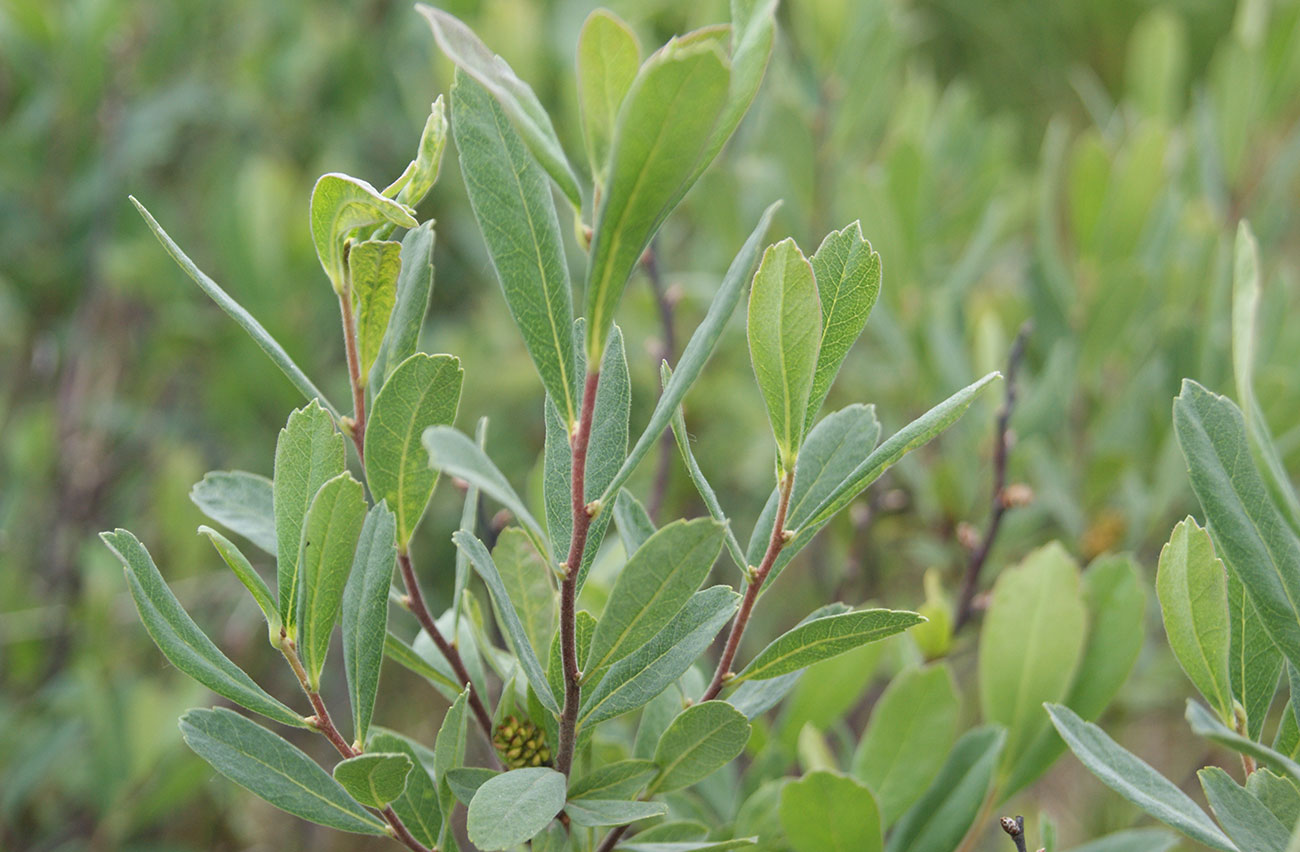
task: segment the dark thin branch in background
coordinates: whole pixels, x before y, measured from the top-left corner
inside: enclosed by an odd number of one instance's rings
[[[641,261],[652,289],[660,318],[662,338],[660,351],[654,353],[656,375],[661,361],[668,361],[671,365],[676,356],[675,311],[676,299],[665,285],[658,263],[654,243],[643,254]],[[675,440],[670,430],[665,430],[661,437],[653,484],[648,497],[646,509],[651,519],[657,522],[668,485]]]
[[[984,535],[971,554],[966,570],[953,627],[954,634],[970,620],[981,571],[992,549],[1003,517],[1008,508],[1023,501],[1010,499],[1006,483],[1006,473],[1008,454],[1011,443],[1009,425],[1017,397],[1016,384],[1017,373],[1024,356],[1027,340],[1032,330],[1032,324],[1027,320],[1021,327],[1010,349],[1005,376],[1005,398],[997,416],[994,455],[994,473],[991,515]]]

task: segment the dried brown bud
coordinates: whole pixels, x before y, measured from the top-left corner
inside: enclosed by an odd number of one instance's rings
[[[1011,817],[1002,817],[1000,820],[1001,827],[1007,834],[1013,837],[1019,836],[1023,833],[1023,829],[1021,825],[1017,823],[1017,820]]]
[[[981,537],[979,531],[971,524],[967,522],[962,522],[957,525],[956,536],[958,541],[962,547],[969,551],[975,551],[979,546]]]
[[[1034,491],[1030,485],[1023,483],[1012,483],[1003,489],[1001,495],[1001,502],[1004,508],[1017,508],[1029,505],[1034,500]]]

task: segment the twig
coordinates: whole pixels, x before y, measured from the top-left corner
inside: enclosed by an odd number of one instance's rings
[[[991,516],[983,537],[972,553],[967,565],[953,627],[954,634],[970,620],[981,571],[990,553],[1005,513],[1015,502],[1008,499],[1006,480],[1007,459],[1010,446],[1009,424],[1017,397],[1016,375],[1023,358],[1028,337],[1032,330],[1032,322],[1026,321],[1021,327],[1010,349],[1005,377],[1005,398],[997,416],[994,455],[994,471]]]
[[[462,685],[469,688],[468,702],[490,745],[493,737],[493,728],[491,717],[475,687],[455,644],[448,642],[437,626],[423,596],[410,559],[409,551],[399,550],[398,556],[399,568],[407,592],[406,599],[410,609],[454,671]]]
[[[329,740],[345,760],[359,755],[362,749],[351,746],[338,730],[319,692],[312,688],[293,641],[282,631],[279,648],[297,677],[315,712],[315,716],[310,719],[311,726]],[[413,836],[391,806],[385,806],[380,812],[389,825],[396,840],[415,852],[432,852]]]
[[[780,484],[777,512],[766,552],[758,568],[749,572],[746,591],[739,610],[732,623],[732,627],[712,681],[700,700],[707,701],[716,697],[732,674],[731,669],[742,637],[761,589],[780,552],[790,538],[784,527],[794,479],[793,471],[784,475]]]
[[[578,667],[575,618],[576,611],[577,583],[583,560],[593,508],[585,503],[585,466],[599,380],[599,372],[597,368],[589,371],[585,381],[580,418],[571,440],[572,458],[571,492],[572,528],[569,552],[563,567],[565,572],[561,587],[561,645],[565,692],[555,763],[556,769],[567,776],[571,768],[575,744],[577,717],[579,709],[581,672]]]
[[[611,852],[626,832],[630,826],[626,824],[613,828],[597,848],[595,852]]]
[[[656,357],[656,368],[661,361],[673,361],[676,353],[676,340],[674,312],[676,301],[665,286],[657,260],[654,244],[642,255],[641,262],[651,286],[659,313],[662,333],[662,346]],[[647,501],[646,510],[651,519],[657,521],[666,494],[674,449],[674,439],[670,430],[665,430],[661,438],[654,479]]]

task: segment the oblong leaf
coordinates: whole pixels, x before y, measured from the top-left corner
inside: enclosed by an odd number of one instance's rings
[[[804,434],[805,423],[822,334],[822,317],[817,285],[811,265],[790,237],[766,249],[751,288],[747,325],[751,360],[780,455],[779,462],[782,470],[793,471]]]
[[[1220,555],[1231,570],[1239,577],[1259,616],[1265,630],[1293,665],[1300,665],[1300,542],[1269,497],[1262,478],[1252,463],[1241,411],[1227,398],[1212,393],[1191,380],[1185,380],[1174,404],[1175,433],[1187,461],[1192,487],[1205,512]]]
[[[381,240],[367,240],[353,244],[348,253],[348,273],[357,308],[355,320],[361,383],[366,384],[386,333],[396,300],[396,292],[401,260],[401,242]]]
[[[714,43],[679,44],[674,40],[644,62],[619,110],[614,136],[606,192],[596,216],[586,288],[587,348],[588,361],[600,361],[626,283],[655,232],[698,175],[696,168],[705,155],[719,112],[726,100],[730,76],[728,64]]]
[[[268,625],[269,636],[273,644],[278,641],[281,625],[277,604],[268,586],[262,578],[236,546],[218,532],[207,526],[200,526],[198,531],[207,537],[227,564],[248,590],[261,610]]]
[[[376,698],[388,629],[388,597],[397,556],[394,536],[396,527],[395,517],[382,500],[367,513],[360,534],[351,571],[344,589],[341,615],[345,670],[353,718],[354,740],[358,746],[365,744]]]
[[[871,791],[855,779],[821,769],[785,785],[781,793],[779,812],[787,840],[795,852],[880,852],[883,846],[881,818]]]
[[[465,552],[475,570],[488,588],[496,610],[501,618],[502,626],[511,637],[518,659],[527,679],[545,708],[558,716],[560,712],[560,707],[551,691],[546,675],[530,642],[526,631],[511,600],[494,562],[483,544],[471,534],[462,530],[453,534],[453,540],[457,547]]]
[[[396,516],[398,544],[405,548],[424,514],[437,482],[437,473],[429,466],[427,453],[421,443],[422,432],[432,425],[450,426],[455,420],[461,394],[463,371],[459,359],[453,356],[416,353],[397,366],[373,402],[365,434],[365,453],[367,482],[374,500],[385,500]]]
[[[489,91],[514,125],[536,159],[548,173],[575,209],[581,208],[581,195],[578,184],[557,137],[549,116],[530,87],[517,77],[506,61],[493,53],[465,24],[447,13],[421,3],[415,7],[429,22],[438,45],[458,67]]]
[[[1223,852],[1236,852],[1236,847],[1196,804],[1175,785],[1147,764],[1120,746],[1096,725],[1084,721],[1065,706],[1048,704],[1047,710],[1052,722],[1069,747],[1084,765],[1106,785],[1153,817],[1199,842]]]
[[[772,678],[798,670],[819,661],[839,655],[862,645],[890,637],[926,620],[915,612],[872,609],[828,616],[807,622],[788,631],[770,644],[733,679],[731,683]]]
[[[390,805],[411,832],[424,845],[431,848],[438,844],[443,822],[437,795],[437,789],[431,774],[431,767],[426,763],[430,756],[428,749],[392,731],[372,727],[368,747],[369,751],[405,754],[412,762],[414,769],[407,777],[404,792]]]
[[[280,737],[242,716],[224,708],[190,710],[180,718],[180,729],[186,744],[220,773],[280,809],[306,820],[340,830],[359,834],[382,835],[387,827],[349,796],[341,786],[303,752]]]
[[[411,646],[390,632],[385,637],[384,650],[385,656],[427,680],[452,701],[464,686],[432,665]]]
[[[781,202],[775,202],[767,208],[729,267],[702,321],[693,333],[676,365],[671,379],[664,388],[644,430],[600,498],[602,504],[607,505],[668,426],[675,411],[704,368],[727,322],[740,300],[772,218]]]
[[[1205,767],[1197,773],[1209,804],[1228,837],[1241,849],[1282,852],[1287,848],[1291,832],[1255,796],[1239,785],[1220,767]]]
[[[844,228],[828,234],[810,260],[815,277],[822,315],[821,335],[815,371],[805,418],[804,431],[810,430],[837,374],[849,350],[861,333],[880,292],[881,280],[881,259],[862,235],[860,221]]]
[[[583,671],[593,677],[645,643],[676,615],[705,580],[722,546],[723,528],[709,518],[680,520],[662,528],[649,538],[629,559],[616,580],[603,613],[599,619]]]
[[[333,769],[333,777],[355,800],[370,807],[382,808],[401,796],[406,789],[407,779],[415,764],[405,753],[379,753],[362,754],[339,762]]]
[[[143,205],[133,195],[128,197],[150,229],[174,260],[199,287],[208,296],[250,336],[257,345],[286,376],[297,390],[309,401],[318,401],[335,420],[340,416],[339,411],[303,372],[282,347],[259,322],[189,258],[163,229]]]
[[[960,702],[951,672],[945,664],[907,669],[892,680],[873,708],[868,726],[853,756],[851,772],[875,794],[883,825],[889,826],[922,794],[941,767],[956,737]]]
[[[1005,733],[999,726],[986,726],[970,730],[959,739],[928,789],[900,819],[891,832],[886,847],[887,852],[949,852],[957,847],[976,819],[987,797],[1000,756]]]
[[[579,34],[577,52],[577,70],[578,100],[583,134],[592,174],[598,187],[602,185],[608,164],[610,148],[619,109],[637,73],[640,63],[640,49],[635,35],[624,22],[607,9],[596,9],[588,16]]]
[[[1226,720],[1233,718],[1233,699],[1228,665],[1230,639],[1226,576],[1223,563],[1216,557],[1210,535],[1189,516],[1177,525],[1160,554],[1156,583],[1163,621],[1171,650],[1192,683]]]
[[[529,644],[538,654],[550,648],[557,618],[558,596],[551,581],[552,574],[549,567],[533,547],[527,535],[517,527],[508,527],[501,532],[492,551],[492,558],[507,594],[514,605]]]
[[[467,827],[470,840],[486,852],[514,847],[530,839],[544,829],[565,805],[566,776],[549,768],[537,767],[514,770],[497,775],[480,786],[468,808]]]
[[[277,544],[273,506],[273,489],[271,480],[263,476],[243,471],[211,471],[190,490],[190,499],[207,517],[247,539],[268,554],[276,555]]]
[[[1203,707],[1193,699],[1188,699],[1185,715],[1194,733],[1207,738],[1240,753],[1253,757],[1291,778],[1295,784],[1300,784],[1300,764],[1268,747],[1230,729],[1217,720]]]
[[[663,815],[667,812],[667,806],[659,802],[625,801],[584,798],[576,801],[569,801],[565,806],[565,812],[576,825],[591,827],[609,826],[627,824]]]
[[[147,632],[169,661],[178,669],[219,695],[282,724],[295,727],[307,727],[304,718],[267,693],[218,649],[185,611],[166,584],[147,550],[128,530],[101,533],[100,537],[123,565],[127,583]]]
[[[591,725],[643,706],[674,682],[692,665],[734,613],[739,603],[739,595],[727,586],[715,586],[696,593],[673,619],[649,641],[611,667],[608,673],[586,697],[579,714],[579,725]]]
[[[366,505],[362,484],[345,472],[323,484],[312,501],[303,526],[296,612],[297,648],[311,688],[318,689],[334,626],[339,616],[344,589],[350,572],[366,512]]]
[[[397,281],[395,303],[381,348],[372,368],[369,382],[372,387],[381,387],[397,366],[417,351],[420,333],[425,319],[433,286],[434,270],[432,261],[435,238],[432,220],[406,232],[402,240],[400,259],[401,266]]]
[[[627,759],[598,767],[570,784],[568,794],[570,800],[589,798],[606,800],[627,799],[635,797],[658,771],[658,766],[651,760]]]
[[[468,196],[510,311],[546,389],[572,428],[578,417],[577,381],[571,333],[573,318],[571,289],[557,216],[547,180],[491,93],[459,71],[452,90],[453,127]]]
[[[626,554],[633,554],[657,530],[645,507],[626,489],[620,489],[612,513]]]
[[[725,701],[711,700],[690,706],[678,714],[661,736],[656,747],[654,761],[660,772],[648,788],[651,793],[664,793],[688,787],[706,778],[727,764],[743,751],[750,736],[750,724],[745,715]]]
[[[313,403],[290,414],[285,427],[280,431],[275,452],[273,488],[273,507],[277,540],[277,588],[281,618],[290,638],[295,637],[300,555],[303,528],[309,507],[319,488],[327,481],[343,473],[345,460],[343,436],[336,431],[332,421],[319,405]]]

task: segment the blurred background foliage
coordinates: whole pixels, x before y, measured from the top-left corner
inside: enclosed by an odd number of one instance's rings
[[[179,595],[251,674],[271,678],[255,610],[193,530],[201,520],[186,493],[210,467],[270,472],[275,431],[299,399],[273,367],[175,268],[125,200],[133,192],[203,267],[255,314],[332,397],[347,396],[336,309],[307,236],[307,198],[317,174],[341,170],[384,185],[407,163],[431,101],[451,80],[425,26],[405,2],[6,0],[0,6],[0,674],[0,848],[47,850],[118,849],[381,848],[284,818],[223,782],[183,748],[171,721],[203,691],[167,667],[136,622],[115,561],[92,537],[98,529],[128,525],[146,541]],[[827,406],[872,401],[888,432],[1004,360],[1022,322],[1032,320],[1009,477],[1034,489],[1033,503],[1008,514],[984,578],[1055,537],[1083,560],[1112,549],[1137,552],[1152,577],[1155,552],[1172,522],[1194,507],[1170,425],[1170,402],[1183,375],[1227,387],[1231,240],[1239,217],[1253,220],[1265,264],[1258,395],[1290,469],[1300,466],[1300,327],[1294,322],[1300,251],[1300,3],[1295,0],[1007,0],[783,0],[778,41],[765,85],[736,139],[656,240],[655,255],[676,331],[666,335],[654,289],[638,274],[620,315],[634,366],[634,424],[649,414],[665,341],[680,346],[764,205],[785,198],[770,240],[790,234],[810,253],[827,231],[857,220],[884,260],[884,293]],[[994,394],[937,443],[897,468],[788,569],[750,634],[758,642],[829,598],[918,607],[927,568],[952,597],[967,559],[959,531],[988,517]],[[504,309],[450,152],[442,180],[419,212],[438,221],[434,304],[423,347],[460,355],[467,373],[459,426],[491,416],[490,453],[516,481],[538,481],[542,392]],[[698,459],[745,536],[770,489],[771,459],[740,323],[734,323],[686,409]],[[474,27],[540,93],[571,153],[578,150],[573,51],[590,0],[462,0],[442,4]],[[1166,748],[1185,687],[1156,630],[1107,727],[1177,779],[1202,759]],[[849,746],[878,688],[863,661],[810,678],[772,734],[791,762],[804,721]],[[1134,817],[1068,760],[1016,803],[1054,814],[1066,840],[1095,836]],[[727,16],[724,0],[618,0],[608,3],[651,43]],[[379,711],[427,738],[444,708],[390,666]],[[424,565],[449,569],[458,495],[443,487],[418,545]],[[662,500],[667,512],[703,512],[674,455]],[[643,497],[655,488],[653,461],[632,482]],[[960,636],[953,655],[971,669],[970,637]],[[424,582],[449,590],[449,570]]]

